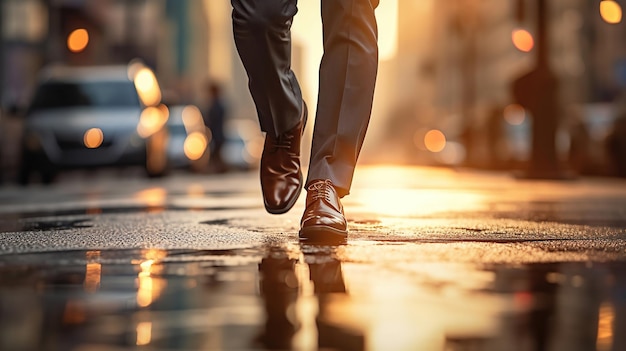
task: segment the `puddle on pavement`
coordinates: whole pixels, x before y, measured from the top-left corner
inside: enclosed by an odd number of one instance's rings
[[[179,211],[183,212],[192,211],[225,211],[258,208],[241,206],[236,207],[216,206],[183,207],[177,206],[138,206],[136,207],[121,207],[89,208],[72,209],[40,212],[42,211],[18,213],[0,214],[0,233],[32,231],[59,230],[90,227],[92,226],[88,222],[91,218],[66,220],[58,219],[58,217],[83,216],[93,216],[105,214],[157,213],[167,211]]]
[[[346,247],[288,246],[214,251],[174,250],[79,251],[5,255],[0,256],[0,350],[127,350],[142,346],[157,350],[253,350],[272,349],[317,350],[510,350],[514,344],[517,350],[624,350],[626,342],[626,263],[553,263],[514,265],[474,265],[415,261],[410,269],[350,261],[345,254]]]
[[[88,228],[93,226],[89,221],[91,219],[63,219],[56,218],[52,219],[30,220],[24,220],[4,221],[0,219],[0,233],[9,232],[43,231],[60,230],[66,230],[78,228]]]

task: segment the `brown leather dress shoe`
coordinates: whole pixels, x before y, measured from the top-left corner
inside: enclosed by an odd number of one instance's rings
[[[270,214],[281,214],[287,212],[293,207],[301,192],[303,184],[303,178],[300,163],[300,152],[301,138],[305,128],[308,114],[306,105],[303,101],[303,116],[299,124],[290,130],[276,138],[266,135],[263,153],[261,158],[260,171],[261,185],[265,208]]]
[[[348,229],[342,206],[334,186],[330,180],[316,180],[311,183],[307,189],[306,207],[301,222],[301,227],[299,235],[300,239],[310,242],[332,243],[343,242],[347,239]]]

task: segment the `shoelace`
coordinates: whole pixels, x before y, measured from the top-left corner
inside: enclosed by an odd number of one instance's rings
[[[310,193],[313,200],[318,200],[323,199],[329,201],[330,194],[330,190],[333,184],[328,180],[317,182],[309,186],[308,190]]]
[[[284,149],[289,150],[291,147],[291,145],[293,137],[292,135],[280,135],[278,138],[274,139],[273,145],[273,151],[275,151],[279,149]]]

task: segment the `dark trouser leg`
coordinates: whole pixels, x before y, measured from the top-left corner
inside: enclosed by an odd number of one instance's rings
[[[249,88],[257,109],[261,129],[274,138],[296,126],[300,120],[302,112],[302,96],[299,84],[291,68],[291,34],[290,30],[293,17],[297,12],[297,0],[230,0],[233,7],[233,29],[235,41],[238,52],[249,78]]]
[[[324,34],[324,54],[320,68],[320,82],[318,103],[308,177],[308,182],[317,179],[330,179],[337,189],[339,196],[346,196],[349,192],[354,170],[370,118],[378,62],[377,25],[374,12],[379,0],[322,0],[322,17]]]

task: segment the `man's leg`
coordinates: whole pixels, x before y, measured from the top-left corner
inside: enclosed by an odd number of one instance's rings
[[[379,0],[322,0],[322,16],[324,35],[324,53],[320,68],[320,81],[318,103],[307,184],[316,179],[330,179],[341,197],[347,195],[350,189],[354,170],[369,122],[376,79],[378,62],[377,27],[374,11]]]
[[[268,212],[275,214],[287,212],[295,203],[301,191],[303,181],[300,166],[300,139],[306,123],[306,109],[298,82],[291,68],[291,26],[293,17],[297,11],[297,0],[231,0],[233,8],[233,30],[237,50],[248,75],[250,91],[256,106],[261,129],[267,134],[261,162],[260,176],[265,206]]]
[[[298,124],[302,111],[302,96],[299,84],[291,68],[291,28],[293,17],[297,12],[297,0],[231,0],[233,8],[232,14],[234,39],[240,57],[249,78],[249,88],[256,106],[262,131],[273,137],[278,137]]]
[[[300,239],[312,241],[343,241],[347,236],[347,224],[339,198],[349,193],[354,171],[369,122],[376,78],[378,61],[377,26],[374,12],[379,0],[322,0],[322,13],[324,44],[324,54],[320,68],[320,81],[318,104],[307,184],[307,195],[306,206],[301,222]]]

